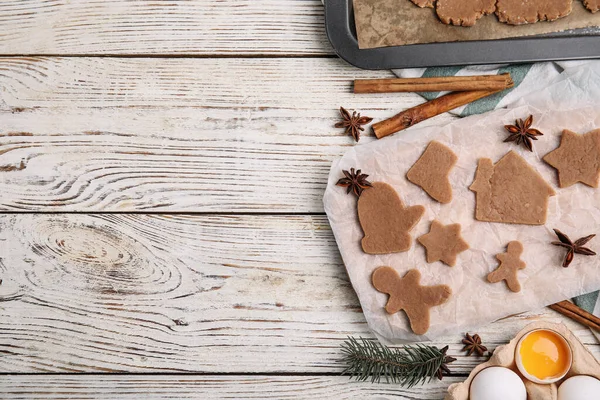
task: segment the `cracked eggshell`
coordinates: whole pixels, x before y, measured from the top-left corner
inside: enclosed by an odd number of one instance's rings
[[[558,400],[557,389],[563,381],[573,376],[586,375],[600,379],[600,363],[594,356],[564,324],[558,324],[540,321],[526,326],[507,344],[496,348],[490,360],[475,367],[466,380],[462,382],[450,385],[445,400],[469,400],[469,392],[471,383],[476,375],[485,368],[496,366],[506,367],[517,373],[524,381],[526,387],[528,400]],[[573,361],[571,368],[563,380],[549,385],[541,385],[524,379],[518,371],[515,360],[515,350],[518,342],[527,333],[537,329],[544,329],[553,330],[562,335],[569,343],[572,349]]]

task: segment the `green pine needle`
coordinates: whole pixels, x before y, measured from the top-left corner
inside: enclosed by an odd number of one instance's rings
[[[447,348],[441,350],[436,347],[418,344],[414,346],[405,346],[401,348],[392,349],[376,341],[360,338],[360,341],[353,337],[349,337],[341,346],[344,356],[340,361],[346,366],[342,374],[347,374],[359,381],[367,381],[370,377],[371,383],[379,383],[383,377],[387,383],[397,383],[404,387],[411,387],[417,384],[423,384],[430,381],[435,377],[441,377],[441,370],[447,371],[445,364],[455,360],[445,354]]]

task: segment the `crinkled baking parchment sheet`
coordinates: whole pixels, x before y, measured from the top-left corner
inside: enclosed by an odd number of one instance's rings
[[[558,228],[575,239],[592,233],[600,233],[600,190],[579,184],[563,189],[558,189],[556,171],[540,159],[558,146],[561,132],[566,128],[581,134],[600,127],[600,67],[593,63],[594,67],[580,67],[542,91],[529,95],[513,107],[454,121],[446,126],[421,128],[415,127],[369,144],[359,144],[333,163],[324,197],[324,206],[348,273],[370,327],[379,337],[391,342],[426,340],[480,326],[506,316],[534,309],[578,295],[600,289],[600,256],[593,257],[577,255],[569,268],[561,268],[564,250],[549,243],[556,238],[551,228]],[[489,157],[495,163],[510,150],[515,151],[529,163],[555,188],[557,195],[550,198],[547,223],[542,226],[534,226],[479,222],[474,219],[475,195],[467,188],[472,184],[479,157]],[[395,188],[406,205],[424,205],[427,211],[412,232],[413,244],[408,252],[385,255],[370,255],[363,252],[360,243],[363,233],[358,221],[355,196],[346,194],[345,188],[334,185],[344,170],[355,167],[370,175],[370,180],[386,182]],[[422,274],[421,283],[427,285],[448,284],[454,293],[447,303],[431,309],[431,325],[426,335],[418,336],[410,331],[404,311],[390,316],[383,310],[389,295],[375,291],[371,283],[371,273],[380,266],[391,266],[402,275],[416,267]],[[420,156],[430,140],[438,140],[451,148],[459,158],[450,176],[454,198],[450,204],[442,205],[432,200],[423,190],[406,179],[406,172]],[[458,223],[462,224],[462,235],[472,248],[458,255],[456,267],[450,267],[440,262],[426,264],[424,247],[416,242],[416,238],[428,232],[433,218],[445,224]],[[518,239],[524,246],[523,259],[528,266],[517,273],[523,289],[518,293],[509,292],[504,282],[490,285],[485,278],[498,265],[495,255],[505,251],[507,243]],[[533,153],[511,143],[502,143],[507,136],[504,125],[514,123],[516,118],[525,118],[531,113],[534,117],[534,127],[545,133],[535,144]],[[589,247],[600,252],[600,235],[589,242]]]

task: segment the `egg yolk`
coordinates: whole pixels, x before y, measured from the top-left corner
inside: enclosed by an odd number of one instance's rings
[[[543,330],[531,332],[521,343],[519,351],[521,358],[522,365],[527,372],[541,380],[548,379],[562,375],[569,366],[569,356],[570,350],[560,337],[554,332]]]

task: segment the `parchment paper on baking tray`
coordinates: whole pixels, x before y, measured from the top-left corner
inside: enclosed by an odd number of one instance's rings
[[[440,22],[434,10],[429,8],[420,8],[416,6],[409,0],[353,0],[355,21],[358,35],[359,48],[364,49],[421,43],[486,40],[536,35],[575,29],[600,26],[600,12],[593,14],[585,9],[580,0],[573,0],[573,10],[570,15],[552,22],[539,22],[534,24],[515,26],[502,23],[498,21],[495,15],[483,16],[473,27],[462,27],[446,25]]]

